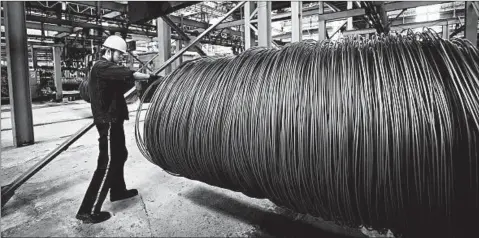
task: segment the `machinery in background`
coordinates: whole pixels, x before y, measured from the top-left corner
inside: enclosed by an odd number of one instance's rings
[[[9,97],[8,78],[7,72],[7,68],[3,66],[1,68],[1,92],[2,104],[5,97],[5,99],[8,99]]]
[[[41,89],[39,74],[37,71],[33,70],[29,70],[29,76],[30,92],[32,100],[42,99],[41,98],[43,95]],[[2,66],[1,69],[1,100],[2,104],[10,103],[9,102],[10,98],[9,97],[9,92],[8,73],[7,66]]]
[[[39,69],[35,70],[31,69],[29,73],[30,92],[32,101],[46,101],[50,100],[55,97],[56,93],[56,88],[54,80],[53,70],[47,69]],[[69,77],[62,77],[62,88],[64,92],[70,92],[74,94],[77,93],[78,88],[84,79],[73,75]],[[8,72],[6,66],[1,66],[1,99],[3,105],[9,103],[9,95]]]

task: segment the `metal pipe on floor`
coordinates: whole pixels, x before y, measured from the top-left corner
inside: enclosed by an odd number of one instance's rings
[[[4,1],[5,15],[5,22],[6,44],[8,79],[10,101],[13,138],[14,146],[19,147],[26,145],[34,144],[34,133],[33,126],[32,105],[29,78],[29,66],[28,59],[27,36],[25,14],[25,3],[20,1]]]

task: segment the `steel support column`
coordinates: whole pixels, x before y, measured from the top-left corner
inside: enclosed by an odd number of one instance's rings
[[[381,29],[378,30],[378,33],[383,33],[388,34],[390,30],[390,26],[386,10],[385,9],[385,3],[382,1],[373,2],[376,7],[381,21]]]
[[[291,42],[298,42],[302,40],[302,2],[300,1],[292,1],[291,4],[291,9],[292,37]]]
[[[179,36],[183,38],[186,42],[187,43],[192,40],[187,34],[183,32],[183,30],[174,23],[170,18],[166,16],[162,16],[163,21],[167,23],[171,28],[177,32]],[[193,46],[193,50],[194,50],[198,53],[203,56],[206,56],[206,53],[202,50],[201,45],[198,44]],[[180,40],[181,44],[182,43],[184,42]],[[170,31],[171,33],[171,30]]]
[[[353,30],[353,17],[348,17],[347,20],[347,30]],[[347,4],[347,10],[352,10],[353,6],[353,2],[352,1],[348,1]]]
[[[33,45],[32,46],[31,44],[30,49],[32,53],[32,55],[33,69],[35,69],[36,70],[38,66],[37,57],[38,51],[34,50]]]
[[[17,1],[4,1],[6,44],[8,80],[10,101],[13,138],[13,142],[16,147],[32,144],[34,143],[34,133],[32,113],[32,108],[29,78],[28,52],[27,45],[27,36],[25,14],[25,2]]]
[[[182,48],[182,42],[181,40],[177,40],[176,45],[176,49],[175,53],[180,51]],[[176,60],[176,64],[175,68],[179,67],[183,62],[183,57],[179,57],[177,61]]]
[[[327,32],[326,27],[326,21],[324,20],[319,20],[318,23],[319,23],[318,34],[318,41],[321,41],[326,39]],[[324,13],[324,1],[320,1],[319,4],[319,15],[325,14]]]
[[[54,79],[56,90],[56,101],[60,103],[63,99],[62,80],[61,61],[61,47],[59,46],[56,46],[52,47],[53,52],[54,68]]]
[[[154,61],[154,67],[152,68],[157,68],[161,65],[165,63],[170,57],[171,53],[171,28],[161,17],[157,19],[157,34],[158,52],[158,56]],[[171,72],[171,66],[169,65],[165,70],[165,71],[161,73],[161,76],[165,76]]]
[[[448,40],[449,38],[449,25],[443,25],[442,28],[442,37],[444,40]]]
[[[158,69],[153,73],[156,75],[164,70],[174,61],[179,57],[191,47],[196,44],[207,34],[208,34],[214,29],[229,16],[234,12],[244,5],[247,2],[243,1],[242,1],[233,8],[224,16],[216,23],[212,25],[207,29],[200,34],[197,38],[193,40],[184,48],[178,52],[177,52],[170,58]],[[127,95],[131,94],[134,90],[134,88],[130,89],[126,94]]]
[[[245,21],[244,28],[244,34],[245,50],[255,46],[255,41],[256,37],[254,32],[252,32],[251,25],[251,19],[252,19],[254,15],[253,15],[256,11],[256,6],[255,2],[251,2],[249,1],[245,3],[244,8],[244,23]]]
[[[258,5],[258,45],[264,47],[270,48],[271,46],[272,39],[271,26],[271,2],[261,1],[257,3]]]
[[[465,6],[466,10],[465,15],[465,38],[469,40],[472,44],[476,46],[477,44],[477,40],[478,16],[473,5],[474,3],[470,1],[467,1]]]

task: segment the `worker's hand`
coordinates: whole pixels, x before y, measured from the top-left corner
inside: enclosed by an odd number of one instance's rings
[[[150,78],[150,76],[151,75],[142,73],[136,72],[133,75],[134,79],[137,81],[148,81]]]
[[[155,81],[163,77],[161,77],[161,76],[153,74],[151,74],[149,80],[150,81]]]

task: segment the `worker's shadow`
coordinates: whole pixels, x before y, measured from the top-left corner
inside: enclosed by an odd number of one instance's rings
[[[227,216],[233,217],[259,228],[252,234],[247,235],[251,237],[309,237],[336,238],[357,237],[359,236],[348,236],[343,233],[334,231],[334,229],[327,230],[312,225],[300,220],[296,220],[284,212],[278,213],[264,209],[260,207],[251,205],[208,189],[202,188],[196,188],[183,194],[183,196],[200,206],[203,206],[221,213]]]
[[[131,207],[134,206],[138,205],[141,201],[141,194],[131,198],[119,201],[111,202],[109,210],[115,214],[123,211],[126,210]]]
[[[51,181],[40,182],[36,183],[28,183],[23,185],[22,190],[18,191],[13,195],[8,203],[2,208],[1,212],[1,216],[4,217],[16,212],[22,208],[30,206],[32,208],[27,210],[27,213],[31,216],[37,216],[38,212],[35,208],[37,202],[48,199],[58,199],[60,194],[66,191],[78,182],[74,180],[68,180],[59,184],[55,184]],[[51,186],[45,186],[45,184],[48,184],[52,182]],[[63,180],[62,178],[56,179]]]

